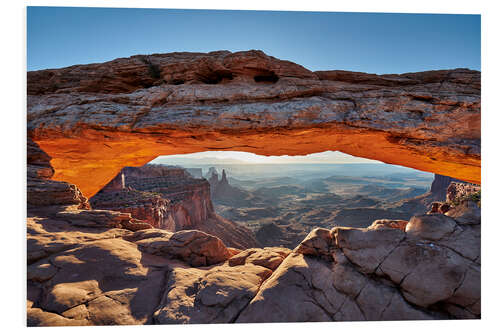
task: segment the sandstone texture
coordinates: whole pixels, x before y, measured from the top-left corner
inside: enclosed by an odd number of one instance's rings
[[[132,217],[148,223],[153,227],[170,231],[177,231],[191,229],[201,230],[218,237],[228,246],[242,249],[257,246],[257,242],[251,230],[243,226],[225,219],[215,213],[211,198],[211,185],[207,180],[192,177],[185,168],[168,166],[148,164],[142,167],[126,167],[102,189],[89,200],[93,208],[113,210],[131,214]]]
[[[126,212],[92,208],[87,199],[112,180],[125,165],[141,165],[158,155],[212,149],[244,150],[267,154],[300,154],[336,149],[356,155],[405,165],[479,183],[480,153],[480,74],[474,71],[458,70],[378,76],[369,74],[335,71],[313,73],[293,63],[276,59],[257,51],[232,53],[224,51],[206,54],[181,53],[132,57],[107,63],[28,73],[28,107],[27,326],[58,326],[329,321],[475,319],[481,318],[481,210],[469,191],[444,213],[419,214],[407,220],[378,219],[367,228],[316,228],[293,250],[277,247],[238,249],[226,247],[224,240],[205,230],[163,230]],[[230,225],[228,223],[206,223],[204,227],[218,231]],[[111,183],[111,192],[124,189],[120,178]],[[176,200],[164,200],[166,207]]]
[[[228,248],[217,237],[195,230],[174,232],[153,228],[133,232],[113,223],[130,214],[101,210],[74,210],[64,206],[39,208],[28,215],[28,284],[27,317],[29,326],[115,325],[202,323],[325,321],[461,319],[472,319],[481,317],[480,250],[480,220],[469,219],[477,207],[474,202],[466,201],[459,206],[453,217],[441,214],[428,214],[412,217],[410,221],[377,220],[368,228],[336,227],[332,229],[315,228],[294,250],[274,247],[239,250]]]
[[[445,175],[474,183],[480,183],[480,72],[464,69],[445,70],[393,75],[379,75],[341,71],[312,72],[296,64],[271,57],[260,51],[231,52],[220,51],[208,53],[175,53],[123,58],[100,64],[78,65],[65,68],[28,72],[28,134],[52,159],[55,180],[62,180],[78,186],[86,197],[94,195],[125,166],[141,166],[158,156],[212,150],[238,150],[267,155],[300,155],[331,150],[338,150],[349,154]]]

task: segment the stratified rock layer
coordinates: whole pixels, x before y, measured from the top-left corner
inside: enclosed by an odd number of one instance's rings
[[[170,231],[177,231],[189,229],[201,230],[218,237],[223,240],[225,245],[237,248],[247,248],[257,246],[257,242],[251,230],[243,226],[222,218],[215,213],[210,195],[210,185],[208,180],[193,178],[184,168],[149,164],[142,167],[124,167],[119,174],[89,200],[94,208],[114,210],[131,214],[134,218],[146,221],[153,227]]]
[[[29,326],[99,325],[258,322],[390,320],[461,319],[481,318],[480,251],[480,220],[467,220],[474,203],[464,202],[461,212],[457,212],[454,218],[440,214],[420,215],[406,221],[378,220],[369,228],[352,228],[314,229],[294,251],[284,248],[254,248],[239,252],[225,247],[219,238],[194,230],[174,233],[157,229],[134,231],[116,228],[109,224],[74,223],[69,213],[38,210],[38,216],[28,216],[28,288],[27,317]],[[82,218],[106,213],[88,211]]]
[[[300,155],[331,150],[338,150],[349,154],[428,171],[480,184],[480,72],[463,69],[434,71],[396,75],[379,75],[340,71],[311,72],[296,64],[271,57],[259,51],[236,52],[221,51],[209,53],[176,53],[124,58],[101,64],[81,65],[60,69],[28,72],[28,133],[52,159],[56,180],[64,180],[77,185],[85,196],[90,197],[106,184],[125,166],[140,166],[160,155],[188,153],[210,150],[240,150],[266,155]]]
[[[294,251],[283,248],[253,248],[243,251],[227,248],[220,239],[201,231],[190,230],[173,233],[133,219],[130,214],[105,210],[78,209],[87,199],[69,204],[56,195],[49,206],[28,206],[27,237],[27,326],[110,325],[188,323],[396,320],[467,318],[481,318],[480,251],[480,210],[473,201],[464,201],[444,214],[429,214],[412,217],[409,221],[393,220],[377,220],[368,228],[352,228],[314,229]],[[27,157],[31,165],[45,157],[38,150],[35,154]],[[53,195],[48,186],[47,197]],[[67,193],[80,193],[73,184],[75,190]]]

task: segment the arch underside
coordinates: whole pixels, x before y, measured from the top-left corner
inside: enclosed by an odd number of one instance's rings
[[[141,166],[161,155],[185,154],[210,150],[224,150],[243,151],[263,155],[303,155],[331,150],[344,152],[351,155],[404,166],[448,176],[475,183],[480,183],[480,163],[477,159],[465,156],[460,150],[455,151],[449,150],[444,152],[440,146],[420,145],[415,142],[408,142],[403,138],[395,138],[385,132],[353,129],[342,126],[323,126],[317,128],[247,132],[239,131],[222,133],[210,131],[171,131],[167,133],[151,134],[123,132],[119,133],[88,129],[80,132],[78,138],[41,139],[37,141],[41,148],[52,157],[51,163],[55,170],[53,179],[66,181],[77,185],[86,197],[91,197],[114,177],[125,166]]]
[[[263,155],[305,155],[329,150],[440,174],[479,184],[481,180],[481,72],[464,69],[444,70],[413,73],[380,75],[342,71],[311,72],[299,65],[271,57],[260,51],[251,50],[242,52],[178,53],[122,58],[101,64],[81,65],[60,69],[28,72],[28,135],[50,156],[55,172],[54,179],[76,184],[86,196],[92,196],[126,166],[140,166],[161,155],[180,154],[214,150],[230,150],[250,152]]]

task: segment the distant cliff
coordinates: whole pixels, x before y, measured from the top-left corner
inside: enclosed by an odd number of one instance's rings
[[[94,196],[90,200],[92,207],[100,209],[116,210],[130,213],[135,218],[146,221],[155,227],[170,231],[177,231],[191,229],[203,230],[213,234],[222,239],[226,245],[241,248],[256,246],[256,242],[251,231],[230,221],[223,219],[215,213],[210,195],[210,185],[207,180],[195,178],[184,168],[158,165],[146,165],[138,168],[132,167],[126,167],[112,180]]]

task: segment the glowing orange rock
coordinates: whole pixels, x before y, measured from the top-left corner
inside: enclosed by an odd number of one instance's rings
[[[301,155],[331,150],[338,150],[352,155],[410,167],[480,184],[480,72],[462,69],[391,75],[379,75],[341,71],[311,72],[296,64],[271,57],[259,51],[236,52],[219,51],[210,53],[178,53],[122,58],[106,63],[32,72],[28,72],[28,134],[52,158],[51,163],[55,170],[54,179],[76,184],[88,198],[109,182],[124,166],[140,166],[161,155],[189,153],[211,150],[234,150],[266,155]]]

